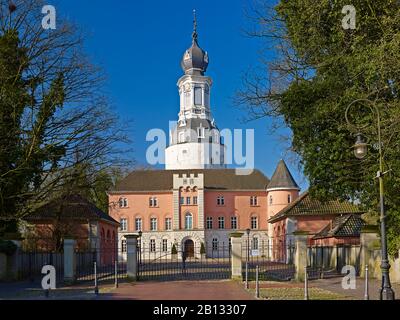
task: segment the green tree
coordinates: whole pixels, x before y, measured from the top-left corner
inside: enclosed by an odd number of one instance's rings
[[[350,3],[340,0],[282,0],[272,8],[265,0],[250,9],[250,15],[256,22],[249,34],[264,39],[267,50],[275,48],[275,55],[263,55],[265,63],[260,71],[256,71],[245,77],[245,87],[238,93],[238,101],[245,107],[250,119],[272,117],[291,129],[290,147],[299,157],[301,165],[310,183],[310,193],[322,199],[337,198],[359,200],[367,210],[377,212],[378,199],[378,189],[375,177],[378,167],[378,151],[370,146],[368,155],[362,162],[354,158],[351,148],[356,139],[351,135],[345,120],[345,109],[355,99],[369,99],[376,103],[382,115],[383,139],[385,166],[393,171],[385,177],[386,192],[386,205],[388,216],[389,248],[392,255],[400,248],[400,196],[398,191],[400,186],[400,145],[398,139],[400,128],[400,104],[399,100],[400,78],[400,7],[397,0],[355,0],[351,2],[356,10],[356,30],[345,30],[342,26],[342,8]],[[376,123],[372,114],[361,108],[355,108],[352,120],[359,124],[369,124],[365,133],[370,139],[372,145],[376,143]]]

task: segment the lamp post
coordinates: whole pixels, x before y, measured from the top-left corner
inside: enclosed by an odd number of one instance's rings
[[[142,249],[141,251],[142,242],[141,238],[142,236],[142,232],[141,229],[138,233],[139,237],[139,242],[138,240],[139,247],[138,245],[139,249],[138,251],[139,257],[139,265],[141,265],[141,261]]]
[[[248,277],[249,261],[249,241],[250,229],[246,229],[247,238],[246,253],[246,262],[245,279],[245,283],[246,289],[249,289]]]
[[[249,259],[250,243],[249,241],[250,229],[246,229],[247,239],[247,255],[246,260],[248,263]]]
[[[358,159],[362,159],[366,156],[368,145],[360,131],[367,126],[357,126],[351,123],[348,116],[351,107],[358,103],[366,102],[366,104],[372,113],[376,118],[379,159],[379,170],[377,173],[376,177],[379,181],[380,211],[381,244],[381,262],[382,282],[382,286],[380,290],[380,300],[394,300],[395,296],[394,292],[391,287],[389,274],[390,266],[388,258],[387,246],[386,223],[386,219],[384,203],[384,182],[383,177],[388,171],[384,172],[383,157],[381,135],[381,121],[379,109],[376,105],[369,100],[363,99],[359,99],[354,101],[347,107],[345,115],[347,123],[356,133],[356,141],[353,147],[355,156]]]

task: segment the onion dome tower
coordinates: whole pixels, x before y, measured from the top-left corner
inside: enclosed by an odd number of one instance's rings
[[[218,169],[225,168],[224,159],[225,147],[221,143],[220,132],[211,114],[210,105],[210,95],[212,84],[212,79],[205,75],[209,62],[208,53],[201,48],[198,43],[197,22],[195,11],[194,15],[192,39],[192,44],[184,53],[180,64],[185,74],[178,81],[177,85],[179,89],[180,101],[180,110],[176,127],[172,128],[170,132],[170,137],[169,146],[166,150],[166,170],[187,169]]]

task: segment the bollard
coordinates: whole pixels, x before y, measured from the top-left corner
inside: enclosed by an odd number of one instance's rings
[[[98,263],[94,262],[94,275],[95,285],[94,292],[97,296],[99,292],[98,288],[97,277],[97,264]]]
[[[369,300],[369,286],[368,279],[369,281],[368,276],[369,278],[368,271],[368,265],[366,265],[365,270],[365,287],[364,300]]]
[[[305,287],[304,288],[305,292],[304,290],[304,300],[309,300],[308,283],[308,276],[307,267],[305,267],[304,284]]]
[[[255,291],[256,295],[257,300],[258,299],[260,295],[259,288],[259,267],[257,264],[256,269],[256,291],[255,289],[256,293]]]
[[[245,288],[248,289],[249,289],[248,276],[248,263],[246,260],[246,264],[245,277]]]
[[[118,288],[118,263],[116,259],[115,264],[115,288]]]

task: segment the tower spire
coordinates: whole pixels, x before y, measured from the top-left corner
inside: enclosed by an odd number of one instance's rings
[[[196,11],[194,8],[193,13],[193,31],[192,38],[194,42],[197,42],[198,35],[197,32],[197,24]]]

